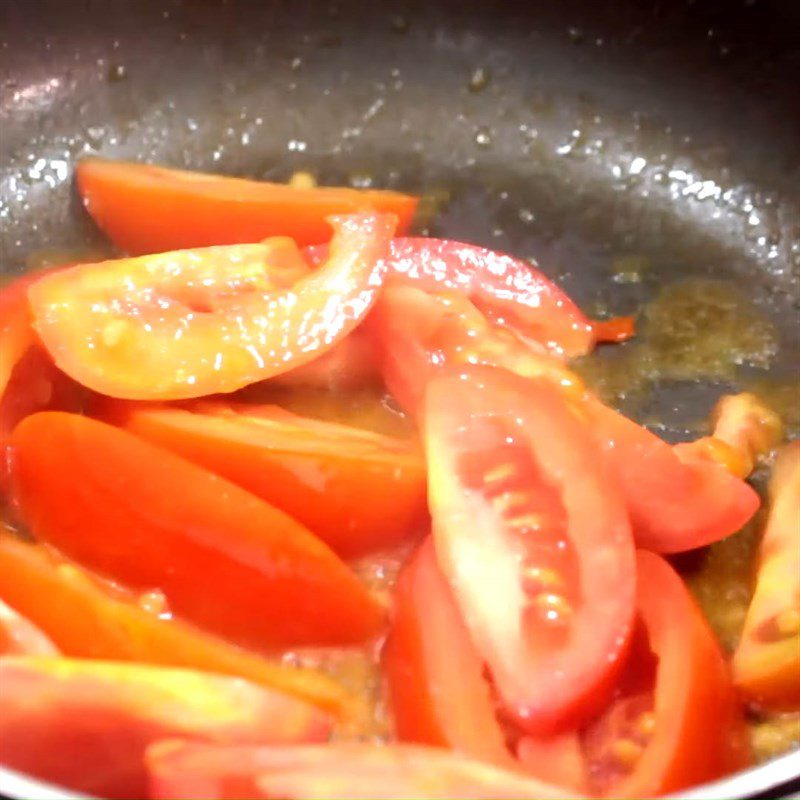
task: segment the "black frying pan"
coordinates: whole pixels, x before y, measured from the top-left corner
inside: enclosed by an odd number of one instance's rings
[[[0,0],[0,269],[22,272],[34,252],[49,248],[92,248],[102,241],[75,200],[70,179],[75,160],[87,152],[235,174],[282,179],[298,168],[314,170],[325,182],[391,186],[448,195],[450,200],[429,226],[431,232],[533,256],[588,310],[633,311],[664,285],[693,275],[734,280],[775,327],[780,345],[776,356],[715,381],[664,381],[636,411],[642,417],[657,415],[667,435],[680,436],[705,414],[718,393],[751,377],[796,381],[800,362],[800,89],[800,6],[793,0],[638,0],[532,0],[528,3],[275,1]],[[800,776],[800,755],[794,753],[736,780],[702,790],[704,797],[776,796]],[[0,774],[0,792],[21,797],[44,796],[44,790]],[[613,266],[632,256],[648,269],[633,283]]]

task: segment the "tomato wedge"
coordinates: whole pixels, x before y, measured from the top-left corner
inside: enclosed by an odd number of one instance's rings
[[[27,275],[17,279],[0,290],[0,398],[4,395],[15,366],[26,351],[35,342],[36,338],[31,327],[31,314],[27,299],[27,289],[39,275]]]
[[[126,429],[145,439],[170,450],[234,482],[297,519],[342,556],[353,557],[373,550],[391,547],[418,531],[426,518],[426,473],[422,455],[415,444],[341,425],[305,418],[272,406],[227,405],[223,403],[205,403],[196,407],[198,412],[172,408],[155,408],[133,403],[123,424]]]
[[[90,574],[40,545],[27,544],[9,535],[0,535],[0,571],[3,597],[47,635],[65,655],[84,658],[141,662],[164,666],[185,667],[241,677],[270,688],[297,696],[339,717],[355,717],[361,710],[333,679],[311,669],[286,666],[244,650],[172,617],[162,593],[152,590],[137,595]]]
[[[15,656],[0,658],[0,763],[52,782],[99,797],[140,799],[148,795],[144,756],[147,745],[159,739],[179,736],[219,743],[287,744],[325,741],[332,725],[326,714],[296,699],[233,678],[196,672],[139,665],[51,658]]]
[[[253,242],[271,236],[288,236],[304,246],[329,240],[330,230],[326,221],[331,215],[370,210],[397,215],[399,231],[407,231],[419,198],[397,192],[330,187],[296,188],[289,185],[256,181],[134,163],[91,158],[80,162],[76,170],[77,185],[86,208],[98,225],[121,250],[136,255],[188,248]]]
[[[579,735],[574,730],[547,737],[535,737],[527,736],[520,739],[517,746],[517,756],[520,767],[528,773],[544,781],[571,789],[585,795],[588,790],[586,766]]]
[[[52,656],[58,654],[58,649],[48,637],[30,621],[19,614],[0,599],[0,656],[11,654]]]
[[[500,697],[521,726],[533,733],[547,733],[568,728],[607,701],[632,626],[635,580],[633,543],[621,495],[600,468],[598,454],[587,430],[571,410],[558,389],[543,381],[527,380],[497,368],[467,367],[433,381],[428,390],[424,421],[429,477],[429,494],[437,556],[478,651],[487,662]]]
[[[712,414],[714,427],[712,435],[693,441],[676,445],[676,450],[681,458],[705,458],[716,461],[737,477],[745,478],[752,472],[761,456],[765,455],[783,439],[783,424],[779,416],[756,396],[750,393],[741,393],[734,395],[724,395],[717,403]]]
[[[354,330],[337,344],[318,358],[290,371],[270,378],[269,385],[287,388],[314,389],[337,392],[345,391],[380,385],[381,377],[375,343],[372,337],[365,334],[365,325]]]
[[[321,541],[284,513],[229,482],[130,433],[85,417],[58,412],[41,412],[25,419],[12,434],[14,481],[23,519],[37,538],[52,544],[82,564],[133,588],[163,590],[174,613],[239,643],[264,648],[285,645],[358,643],[378,633],[383,621],[383,611],[355,576]],[[213,577],[213,591],[197,591]]]
[[[579,378],[560,361],[535,344],[525,342],[512,331],[492,323],[467,297],[457,292],[431,294],[412,286],[387,286],[366,324],[375,337],[382,371],[386,385],[403,409],[415,415],[420,412],[428,382],[444,367],[465,364],[484,364],[503,367],[525,377],[547,377],[572,396],[583,396],[583,385]]]
[[[530,263],[499,252],[455,241],[426,238],[401,238],[392,239],[386,262],[386,282],[409,284],[424,291],[437,293],[455,290],[466,295],[482,310],[498,322],[533,340],[559,356],[570,357],[584,354],[592,350],[597,339],[591,323],[567,295]],[[310,262],[317,264],[325,262],[327,247],[310,247],[305,252]]]
[[[637,545],[643,548],[665,553],[673,553],[701,547],[724,538],[740,529],[752,518],[760,503],[757,493],[746,483],[715,461],[674,448],[644,428],[597,401],[588,400],[584,405],[609,467],[619,481],[626,500]]]
[[[759,563],[755,591],[747,614],[741,639],[735,653],[733,662],[735,682],[750,699],[772,710],[800,710],[800,441],[795,441],[785,447],[779,454],[770,484],[771,507],[759,554]]]
[[[31,324],[31,313],[27,296],[28,288],[46,273],[42,269],[17,279],[0,291],[0,463],[0,492],[8,494],[8,438],[18,422],[30,413],[47,408],[78,410],[82,404],[83,392],[77,385],[55,367],[51,358],[42,350]]]
[[[41,278],[28,290],[36,331],[60,368],[88,388],[115,397],[158,400],[196,397],[218,392],[229,392],[307,363],[331,348],[352,330],[370,309],[381,281],[380,261],[396,224],[394,217],[365,214],[330,219],[335,231],[327,264],[288,287],[276,287],[271,262],[274,242],[184,251],[80,266]]]
[[[520,774],[464,758],[440,749],[410,745],[385,746],[353,743],[338,743],[321,746],[268,747],[218,746],[187,742],[166,741],[149,747],[146,758],[150,777],[150,796],[182,800],[231,800],[269,798],[331,800],[394,800],[399,797],[408,800],[488,800],[495,798],[522,800],[578,797],[574,792],[566,791]]]
[[[366,325],[375,335],[386,385],[404,409],[418,415],[428,382],[447,365],[482,364],[499,366],[524,377],[546,379],[560,390],[582,415],[588,415],[611,470],[617,474],[634,524],[634,532],[638,545],[663,552],[675,552],[699,547],[727,536],[744,526],[758,507],[758,496],[750,486],[692,446],[673,447],[588,394],[578,376],[558,360],[523,341],[512,332],[493,325],[469,300],[459,294],[431,295],[410,286],[386,286]]]
[[[503,732],[495,715],[495,704],[484,676],[484,663],[475,650],[448,586],[438,567],[432,540],[428,538],[403,569],[396,585],[393,624],[383,652],[382,665],[388,684],[392,712],[398,738],[402,741],[448,748],[466,756],[507,768],[514,768],[514,761],[505,743]]]
[[[725,659],[705,619],[678,574],[658,555],[641,550],[637,555],[638,584],[637,609],[641,621],[616,696],[609,707],[584,731],[584,743],[592,789],[614,798],[653,797],[707,781],[745,767],[750,762],[744,722]]]

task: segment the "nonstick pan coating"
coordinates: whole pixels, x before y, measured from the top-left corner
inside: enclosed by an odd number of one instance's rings
[[[779,347],[770,359],[721,380],[664,382],[637,413],[658,416],[666,436],[681,436],[706,414],[714,396],[749,377],[796,381],[800,364],[800,102],[800,5],[766,0],[639,2],[613,0],[510,3],[432,2],[210,2],[0,0],[0,270],[18,273],[30,265],[31,254],[49,250],[92,251],[102,242],[75,198],[70,176],[76,159],[92,153],[232,174],[284,179],[297,169],[312,169],[323,181],[406,188],[446,199],[428,230],[533,257],[588,309],[628,314],[652,298],[663,285],[696,276],[732,280],[774,327]],[[703,796],[753,796],[800,775],[800,758],[795,754]],[[636,281],[621,280],[613,265],[631,256],[648,267]]]

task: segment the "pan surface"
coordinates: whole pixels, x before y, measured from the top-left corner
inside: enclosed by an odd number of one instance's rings
[[[67,252],[98,252],[104,245],[75,198],[70,176],[76,159],[91,154],[282,180],[298,169],[309,169],[325,182],[405,188],[426,194],[437,213],[423,223],[432,234],[464,239],[535,258],[582,306],[595,313],[631,313],[645,306],[642,343],[604,352],[585,368],[610,398],[672,439],[697,432],[717,395],[734,387],[757,387],[785,413],[795,436],[798,431],[800,344],[800,110],[800,12],[796,3],[761,0],[670,2],[619,0],[506,3],[287,2],[31,0],[0,5],[0,270],[12,274]],[[800,756],[794,753],[737,780],[698,791],[691,796],[757,796],[800,776]],[[0,793],[35,796],[5,783],[0,772]],[[709,348],[688,347],[686,329]]]

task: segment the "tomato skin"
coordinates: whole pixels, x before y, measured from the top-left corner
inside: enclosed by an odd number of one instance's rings
[[[395,217],[365,214],[331,218],[335,231],[327,264],[290,286],[276,286],[272,260],[276,242],[182,251],[80,266],[41,278],[28,290],[36,331],[60,368],[83,385],[102,394],[129,399],[162,400],[184,399],[232,391],[306,364],[332,348],[361,322],[376,298],[383,274],[378,260],[384,255],[395,224]]]
[[[469,297],[481,310],[522,335],[537,342],[559,357],[572,357],[590,352],[594,346],[595,340],[592,324],[566,294],[529,263],[505,254],[461,242],[429,238],[400,238],[392,239],[386,260],[387,284],[410,285],[427,292],[457,291]],[[307,257],[311,263],[322,263],[327,252],[325,247],[306,248]]]
[[[794,441],[780,451],[774,467],[770,485],[771,508],[759,551],[759,559],[754,593],[747,614],[741,638],[734,655],[733,666],[735,682],[748,699],[769,710],[778,711],[800,710],[800,523],[800,442]]]
[[[300,701],[237,679],[204,673],[139,665],[51,658],[13,656],[0,659],[0,763],[93,796],[139,800],[147,794],[147,779],[143,758],[147,745],[160,739],[181,736],[218,743],[270,743],[324,742],[332,725],[326,714]]]
[[[420,547],[402,571],[395,589],[393,622],[382,656],[383,670],[387,680],[395,728],[400,741],[448,748],[468,757],[507,768],[514,768],[514,761],[505,745],[503,734],[495,715],[495,709],[488,685],[483,674],[484,664],[474,648],[449,588],[437,565],[433,541],[429,538]]]
[[[35,336],[30,324],[31,315],[27,300],[27,289],[39,275],[25,275],[0,290],[0,398],[4,395],[14,367],[29,347],[35,343]]]
[[[39,270],[16,279],[0,291],[0,493],[6,495],[8,491],[9,436],[18,422],[30,413],[48,408],[78,411],[83,401],[83,390],[55,367],[52,360],[41,347],[31,324],[31,313],[27,297],[28,288],[49,271]]]
[[[331,215],[370,210],[397,215],[399,231],[407,231],[419,198],[391,191],[363,190],[334,187],[299,189],[283,184],[262,182],[133,163],[92,158],[80,161],[76,170],[77,183],[84,205],[97,224],[122,251],[135,255],[181,249],[252,242],[271,236],[288,236],[301,245],[316,244],[330,239],[330,230],[326,221]]]
[[[313,670],[286,667],[249,652],[174,618],[167,618],[150,609],[144,598],[103,581],[59,557],[44,546],[27,544],[9,535],[0,535],[0,568],[3,596],[50,638],[65,655],[80,658],[142,662],[156,665],[189,668],[241,677],[253,682],[303,699],[338,717],[357,714],[349,696],[331,679]]]
[[[359,643],[380,631],[383,611],[349,569],[321,542],[296,521],[238,487],[130,433],[85,417],[57,412],[43,412],[25,419],[12,434],[14,482],[22,516],[36,537],[55,546],[84,565],[135,589],[161,588],[175,613],[236,642],[257,648],[296,644]],[[213,579],[214,593],[198,592],[197,587]]]
[[[615,343],[620,343],[629,340],[635,336],[636,330],[635,319],[631,316],[615,317],[610,319],[602,320],[593,320],[592,323],[593,334],[596,342]]]
[[[522,737],[517,746],[517,757],[520,765],[525,771],[541,780],[576,791],[582,794],[588,794],[588,782],[586,776],[586,765],[579,736],[575,730],[548,737]]]
[[[443,368],[478,363],[503,367],[524,377],[547,377],[571,395],[583,396],[583,385],[579,378],[558,360],[535,344],[524,342],[512,331],[493,325],[471,301],[459,293],[430,294],[412,286],[386,286],[365,326],[375,339],[386,386],[404,410],[416,415],[420,413],[427,385]]]
[[[45,633],[39,629],[30,621],[22,616],[0,599],[0,656],[10,655],[35,655],[50,656],[58,654],[58,649]]]
[[[376,745],[353,743],[333,743],[322,746],[268,747],[221,747],[188,742],[164,742],[152,746],[147,753],[151,797],[163,797],[172,800],[238,800],[242,798],[280,798],[296,800],[312,797],[322,800],[391,800],[401,797],[410,800],[485,800],[502,797],[506,800],[522,800],[579,797],[574,792],[566,791],[525,776],[461,757],[436,748],[408,745]]]
[[[270,385],[288,388],[315,389],[338,392],[358,389],[371,386],[380,385],[381,379],[376,346],[372,337],[365,333],[365,326],[361,326],[353,331],[336,345],[317,359],[290,371],[269,379]]]
[[[754,515],[760,504],[757,493],[750,486],[717,463],[706,458],[681,455],[682,451],[672,447],[639,425],[595,400],[589,400],[584,405],[610,469],[616,475],[626,499],[637,546],[663,553],[674,553],[701,547],[726,537],[743,527]]]
[[[276,408],[206,403],[197,406],[197,411],[132,405],[123,426],[138,436],[174,452],[239,485],[294,517],[343,557],[352,557],[398,544],[420,529],[427,517],[425,468],[421,453],[414,444],[334,424],[307,419]]]
[[[645,734],[637,734],[640,717],[632,720],[618,735],[634,745],[636,755],[617,779],[594,786],[613,798],[651,797],[672,792],[719,777],[747,766],[750,760],[742,709],[733,687],[727,662],[702,613],[678,574],[664,559],[653,553],[640,550],[637,554],[638,585],[637,607],[655,664],[655,674],[649,685],[639,686],[632,697],[650,698],[652,721]],[[590,773],[598,776],[599,758],[617,744],[609,724],[619,706],[627,700],[624,691],[594,724],[594,734],[585,732]],[[634,658],[623,678],[623,683],[641,668]]]
[[[526,380],[498,368],[466,367],[433,381],[427,392],[424,421],[429,477],[429,495],[437,557],[451,587],[475,645],[487,663],[505,707],[523,729],[538,735],[566,730],[605,704],[621,664],[632,625],[635,581],[633,544],[622,499],[601,468],[594,443],[559,391],[545,381]],[[567,616],[556,613],[553,631],[531,619],[540,597],[550,602],[552,592]],[[497,482],[497,495],[487,476],[480,485],[470,483],[466,470],[485,476],[508,463],[513,474]],[[556,528],[553,539],[545,538],[549,503],[562,504],[564,531]],[[527,467],[492,459],[489,454],[507,445],[528,457]],[[527,588],[528,560],[532,568],[543,568],[541,588]],[[488,427],[492,422],[503,423],[501,432]],[[562,563],[562,553],[573,561]]]

